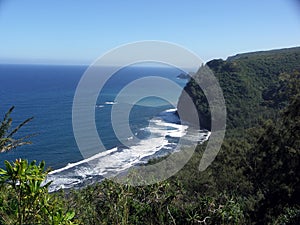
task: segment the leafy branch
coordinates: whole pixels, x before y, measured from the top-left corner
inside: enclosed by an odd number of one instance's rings
[[[33,118],[33,117],[27,119],[21,123],[16,127],[14,129],[10,128],[12,127],[12,119],[10,116],[14,109],[14,106],[12,106],[5,115],[2,122],[1,121],[0,130],[0,153],[6,152],[23,145],[31,144],[31,142],[26,140],[33,135],[29,135],[19,138],[15,139],[14,136],[23,126],[30,122]]]

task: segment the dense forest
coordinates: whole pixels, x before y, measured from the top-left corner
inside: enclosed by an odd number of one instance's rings
[[[285,93],[284,86],[283,86],[287,79],[286,75],[290,74],[296,71],[300,71],[300,48],[287,49],[240,54],[228,58],[227,60],[217,59],[210,61],[206,64],[217,78],[222,89],[226,104],[227,112],[227,129],[246,129],[257,125],[260,120],[273,119],[277,117],[280,110],[288,103],[289,93]],[[185,88],[186,93],[193,98],[193,102],[197,107],[199,113],[200,123],[203,128],[210,129],[210,111],[204,94],[195,81],[196,77],[189,82]],[[179,100],[178,106],[179,110],[186,110],[184,106],[184,95],[182,95]],[[190,118],[187,112],[182,112],[188,115],[183,119],[189,121]],[[201,71],[206,71],[200,68],[197,76],[201,75]]]
[[[300,150],[300,47],[280,50],[242,54],[230,57],[226,60],[213,60],[204,65],[210,68],[218,79],[224,95],[227,111],[227,126],[226,135],[220,151],[214,162],[203,173],[198,170],[200,160],[206,145],[198,145],[191,159],[182,170],[168,180],[151,185],[135,187],[119,184],[109,180],[77,190],[63,191],[49,194],[43,181],[49,171],[45,169],[45,163],[29,163],[24,159],[13,162],[5,162],[5,169],[0,169],[0,224],[286,224],[295,225],[300,223],[300,185],[299,181],[300,167],[299,161]],[[202,71],[201,67],[186,86],[184,91],[189,94],[197,107],[202,128],[210,129],[210,110],[204,94],[195,81]],[[30,120],[27,120],[14,129],[10,129],[12,108],[5,116],[0,128],[0,147],[1,153],[28,142],[24,140],[14,140],[14,134]],[[184,109],[184,95],[179,98],[178,109]],[[188,115],[188,109],[185,108],[182,115]],[[162,159],[153,159],[149,163],[155,163]]]

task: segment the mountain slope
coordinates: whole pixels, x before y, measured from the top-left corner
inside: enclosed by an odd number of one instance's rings
[[[278,92],[284,79],[284,73],[291,73],[296,70],[300,71],[300,47],[295,48],[274,50],[268,51],[239,54],[228,58],[227,60],[217,59],[208,62],[205,66],[210,68],[218,80],[223,92],[226,104],[227,112],[227,128],[249,128],[256,124],[260,121],[269,118],[276,118],[278,115],[278,110],[283,108],[286,105],[284,96],[278,96]],[[200,119],[200,124],[202,128],[210,129],[210,112],[207,101],[203,92],[194,80],[201,75],[201,68],[190,82],[189,81],[184,90],[192,99],[197,108]],[[178,105],[178,109],[183,120],[193,123],[196,121],[191,121],[190,108],[185,104],[187,95],[182,94],[179,99]],[[278,98],[281,98],[281,104],[278,104]]]

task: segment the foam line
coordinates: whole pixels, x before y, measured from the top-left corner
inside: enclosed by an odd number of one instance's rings
[[[89,158],[82,160],[78,162],[66,164],[68,165],[64,167],[50,172],[49,174],[55,174],[71,168],[79,165],[85,163],[92,161],[94,159],[105,156],[106,155],[110,154],[115,151],[117,150],[117,148],[113,148],[113,149],[103,152],[97,154]]]
[[[106,175],[114,175],[131,167],[137,164],[145,162],[142,158],[147,158],[152,156],[164,148],[170,150],[174,144],[174,150],[177,144],[167,137],[178,138],[186,135],[186,138],[191,138],[191,141],[197,140],[204,141],[208,139],[210,134],[209,132],[199,131],[197,137],[195,136],[188,137],[187,132],[188,126],[179,124],[178,122],[179,118],[176,114],[176,109],[170,109],[161,113],[149,121],[149,126],[145,128],[141,128],[142,131],[146,129],[151,133],[150,137],[142,140],[127,148],[120,148],[116,147],[112,149],[97,154],[93,156],[75,163],[70,163],[64,167],[50,172],[47,178],[47,181],[53,181],[49,188],[50,192],[63,188],[70,188],[82,183],[90,179],[95,180],[98,176],[102,177]]]

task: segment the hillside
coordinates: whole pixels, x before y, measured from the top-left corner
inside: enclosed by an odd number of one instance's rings
[[[0,224],[64,224],[68,225],[83,224],[191,224],[207,224],[254,225],[275,224],[300,225],[300,150],[300,95],[299,48],[288,50],[280,50],[237,55],[226,60],[213,60],[206,64],[214,71],[224,92],[228,114],[227,123],[227,132],[217,157],[205,171],[199,171],[199,163],[207,144],[198,145],[191,159],[178,173],[166,180],[151,185],[137,186],[124,185],[107,179],[100,183],[91,184],[84,188],[67,192],[48,193],[49,183],[44,186],[43,181],[49,171],[45,169],[45,162],[38,163],[19,159],[11,163],[5,162],[6,169],[0,169]],[[207,71],[203,66],[185,88],[186,92],[191,95],[198,108],[202,127],[209,127],[209,110],[203,94],[196,84],[195,79]],[[14,146],[10,143],[22,143],[23,138],[15,140],[11,138],[29,119],[22,123],[10,133],[11,119],[10,114],[13,108],[5,115],[0,127],[0,150],[6,151]],[[184,106],[186,95],[181,95],[177,110],[182,110],[186,120],[190,119],[188,108]],[[140,179],[133,170],[128,172],[134,179]],[[150,164],[155,164],[163,158],[151,159]]]
[[[226,60],[216,59],[209,62],[205,65],[209,67],[217,78],[222,89],[226,103],[227,113],[227,128],[248,128],[258,123],[259,121],[278,116],[278,110],[283,108],[286,104],[286,97],[275,95],[279,91],[284,80],[284,73],[291,73],[296,70],[300,71],[300,47],[295,48],[274,50],[269,51],[246,53],[230,57]],[[198,110],[202,128],[210,129],[210,113],[207,101],[202,91],[192,78],[191,81],[186,85],[185,90],[193,100]],[[185,97],[183,93],[180,98],[178,104],[178,108],[182,115],[183,119],[192,123],[195,121],[190,121],[189,109],[185,106]],[[194,78],[196,80],[203,70],[200,69]]]

